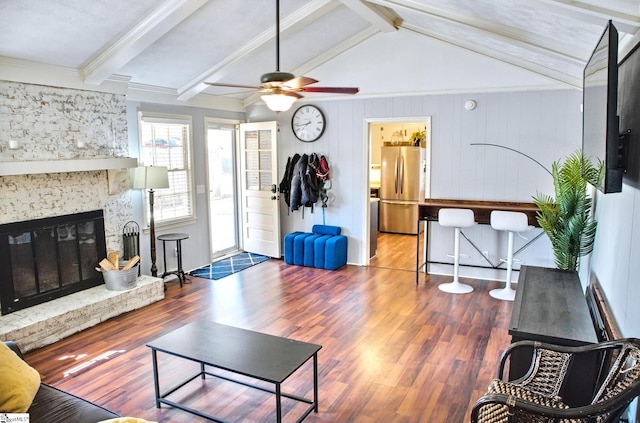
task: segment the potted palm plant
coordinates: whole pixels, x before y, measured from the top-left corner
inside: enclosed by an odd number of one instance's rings
[[[581,150],[577,150],[562,162],[558,161],[552,164],[552,173],[554,184],[555,198],[546,194],[538,193],[533,197],[533,201],[540,209],[537,215],[537,221],[548,236],[551,242],[557,268],[564,270],[578,270],[579,258],[590,253],[593,249],[597,223],[591,216],[592,200],[587,191],[587,183],[597,187],[603,178],[603,164],[600,160],[595,166],[589,159],[585,158]]]

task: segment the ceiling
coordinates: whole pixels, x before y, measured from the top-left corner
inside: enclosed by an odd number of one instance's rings
[[[359,96],[374,96],[502,85],[539,85],[581,87],[582,70],[608,19],[612,19],[620,34],[621,46],[635,44],[640,27],[640,1],[633,0],[280,0],[280,70],[319,79],[318,86],[355,86],[360,88]],[[276,0],[135,0],[88,1],[84,0],[0,0],[0,59],[74,72],[85,84],[98,86],[113,81],[125,81],[129,87],[172,94],[177,101],[189,101],[203,95],[225,96],[246,106],[260,100],[258,95],[233,94],[239,90],[207,86],[204,81],[258,86],[261,74],[276,70],[275,13]]]

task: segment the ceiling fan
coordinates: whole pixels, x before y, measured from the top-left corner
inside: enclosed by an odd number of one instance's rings
[[[263,74],[260,79],[260,85],[256,86],[233,84],[204,82],[208,85],[221,87],[225,87],[245,89],[262,93],[261,98],[266,102],[268,107],[274,111],[287,111],[297,99],[302,98],[301,92],[318,93],[357,94],[360,88],[348,87],[309,87],[319,81],[305,76],[296,76],[291,73],[280,71],[280,19],[279,0],[276,0],[276,71]]]

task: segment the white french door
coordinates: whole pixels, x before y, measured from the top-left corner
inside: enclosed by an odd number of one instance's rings
[[[222,256],[228,253],[239,249],[238,210],[236,174],[237,176],[236,157],[235,126],[230,124],[207,123],[207,153],[208,195],[211,260]]]
[[[241,186],[240,190],[243,242],[243,247],[245,251],[276,258],[281,257],[281,241],[279,215],[277,153],[277,122],[267,122],[240,124],[240,148]]]

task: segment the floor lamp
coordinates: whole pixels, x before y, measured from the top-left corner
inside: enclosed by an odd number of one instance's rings
[[[169,188],[168,173],[168,168],[160,166],[147,166],[143,167],[136,167],[134,175],[133,188],[138,189],[149,189],[149,217],[150,239],[151,267],[151,275],[157,277],[156,254],[156,240],[155,233],[154,210],[154,189]]]

